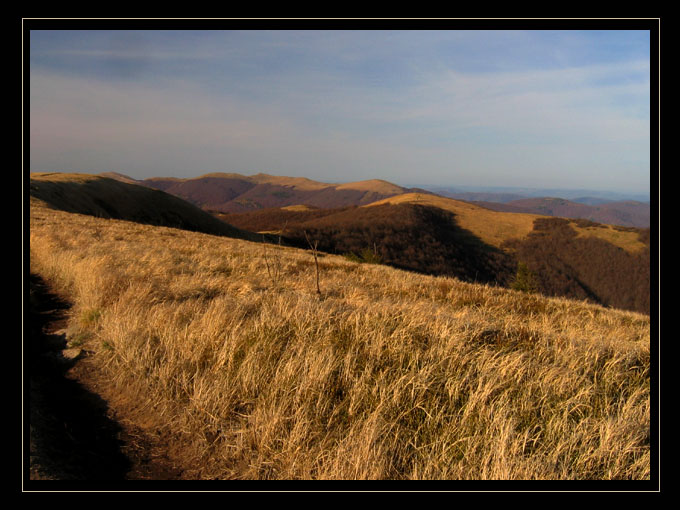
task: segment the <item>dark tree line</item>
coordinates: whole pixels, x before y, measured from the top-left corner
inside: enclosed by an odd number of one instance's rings
[[[607,306],[646,313],[650,312],[650,255],[648,246],[639,252],[631,253],[602,239],[591,237],[578,237],[567,219],[557,218],[536,219],[534,230],[527,239],[507,242],[502,246],[512,251],[517,259],[523,261],[536,276],[540,292],[547,295],[589,300]],[[639,230],[641,241],[649,241],[649,229]]]
[[[485,244],[478,238],[457,225],[454,214],[435,207],[411,204],[385,205],[364,208],[352,208],[337,214],[295,225],[286,230],[285,236],[299,243],[306,231],[310,237],[319,241],[319,249],[329,253],[358,255],[369,250],[374,252],[383,262],[392,266],[427,274],[454,276],[463,280],[473,282],[507,284],[514,268],[511,259],[500,250]]]
[[[337,214],[347,210],[356,209],[357,206],[349,206],[344,208],[326,209],[290,210],[275,208],[271,208],[241,213],[230,213],[212,212],[223,221],[237,227],[251,232],[274,231],[283,229],[289,225],[300,224],[309,221]]]

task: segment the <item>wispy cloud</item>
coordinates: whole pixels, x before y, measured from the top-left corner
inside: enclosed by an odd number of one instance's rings
[[[214,53],[202,53],[194,51],[163,51],[155,50],[151,53],[147,48],[141,49],[136,47],[134,48],[102,49],[45,49],[35,53],[34,56],[38,56],[56,58],[64,58],[81,57],[101,59],[127,59],[148,61],[158,59],[164,60],[179,59],[211,59],[219,56]]]
[[[94,169],[186,176],[212,170],[265,171],[336,181],[372,176],[410,183],[474,184],[474,180],[508,185],[520,178],[526,181],[601,187],[616,181],[642,187],[649,171],[649,62],[637,51],[610,55],[576,34],[560,35],[561,46],[551,43],[552,34],[540,35],[547,47],[534,50],[537,35],[520,32],[493,34],[442,32],[404,33],[400,32],[200,33],[183,34],[140,34],[130,43],[112,41],[110,34],[98,34],[89,46],[74,36],[61,44],[36,45],[31,66],[31,159],[33,168]]]

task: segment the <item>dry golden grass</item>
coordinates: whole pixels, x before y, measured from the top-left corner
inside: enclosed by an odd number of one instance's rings
[[[552,299],[443,278],[418,275],[378,265],[359,265],[331,255],[320,258],[322,296],[316,296],[314,260],[309,252],[269,245],[265,261],[263,244],[55,211],[32,202],[30,222],[30,266],[73,301],[70,335],[78,334],[92,361],[154,417],[153,426],[181,432],[187,446],[181,454],[194,467],[184,473],[191,478],[260,479],[650,479],[650,324],[647,316],[559,299]]]
[[[634,231],[629,231],[617,229],[610,225],[603,225],[584,227],[580,227],[574,221],[570,225],[577,233],[578,237],[596,237],[604,240],[629,252],[633,253],[641,251],[647,246],[639,239],[639,235]]]

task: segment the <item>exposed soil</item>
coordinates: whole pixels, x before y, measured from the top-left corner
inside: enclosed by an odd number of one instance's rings
[[[126,480],[179,480],[185,470],[172,462],[165,453],[171,446],[165,442],[168,438],[152,434],[134,424],[125,413],[125,406],[111,400],[111,383],[105,380],[96,369],[86,350],[68,348],[65,328],[70,305],[53,293],[40,277],[31,274],[28,313],[25,317],[24,340],[24,401],[25,417],[24,452],[29,461],[24,474],[25,486],[44,480],[96,481],[111,482]]]

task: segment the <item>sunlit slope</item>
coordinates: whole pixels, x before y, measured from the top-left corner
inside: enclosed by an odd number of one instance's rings
[[[221,221],[197,207],[179,198],[161,191],[119,180],[95,175],[71,173],[31,173],[29,186],[31,201],[38,200],[53,208],[68,212],[91,215],[104,218],[120,219],[155,225],[160,225],[220,235],[249,239],[256,239],[255,235],[236,228]]]
[[[320,297],[316,292],[316,267],[311,252],[130,222],[67,213],[34,205],[30,217],[30,266],[74,303],[68,330],[86,352],[85,358],[140,407],[140,426],[178,438],[186,477],[210,479],[612,479],[641,480],[650,479],[650,322],[647,316],[561,299],[541,297],[447,278],[420,275],[383,266],[355,263],[331,254],[319,258]]]
[[[377,201],[363,207],[368,207],[388,203],[396,204],[409,203],[434,206],[454,213],[459,225],[492,246],[501,247],[504,241],[512,239],[525,239],[534,229],[534,221],[538,218],[549,218],[550,216],[522,213],[500,212],[469,203],[436,195],[416,193],[406,193]],[[574,221],[570,226],[582,237],[595,237],[600,238],[630,252],[642,250],[645,246],[639,239],[638,232],[622,229],[618,229],[610,225],[588,225]]]
[[[524,238],[533,230],[534,220],[541,216],[530,214],[501,213],[461,201],[434,195],[415,193],[409,193],[387,198],[365,206],[366,207],[388,203],[396,204],[409,203],[438,207],[455,214],[459,225],[492,246],[500,247],[503,241],[512,238]]]
[[[249,176],[231,173],[210,173],[197,177],[184,179],[170,178],[153,178],[142,180],[140,184],[159,189],[175,195],[207,210],[228,213],[246,212],[270,208],[303,205],[321,208],[333,208],[367,204],[388,196],[406,192],[410,190],[380,179],[374,179],[345,183],[324,183],[301,177],[276,176],[262,173]]]

